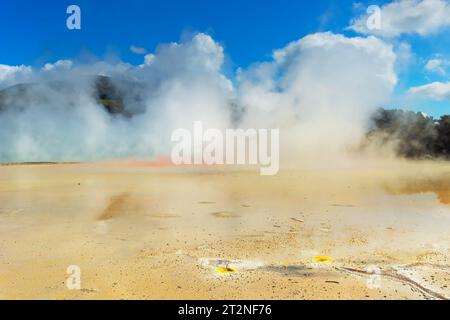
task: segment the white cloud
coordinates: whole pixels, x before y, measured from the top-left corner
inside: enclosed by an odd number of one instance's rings
[[[144,58],[144,65],[149,65],[154,61],[155,55],[153,54],[146,54]]]
[[[381,23],[380,28],[368,28],[367,22],[372,13],[365,14],[352,20],[349,28],[359,33],[366,34],[370,34],[388,37],[396,37],[402,34],[417,34],[424,36],[437,32],[450,25],[450,2],[447,0],[397,0],[381,7]]]
[[[0,65],[0,86],[2,86],[9,85],[13,83],[21,77],[25,75],[31,74],[32,70],[32,68],[28,66],[23,65],[17,66],[12,66],[1,64]]]
[[[449,63],[449,62],[443,59],[442,59],[439,58],[429,59],[425,66],[425,70],[432,73],[436,73],[442,75],[442,76],[446,74],[446,68]]]
[[[441,101],[442,100],[450,100],[450,82],[446,83],[440,82],[435,82],[421,86],[411,88],[409,91],[412,94],[421,96]]]
[[[193,37],[190,41],[179,43],[174,42],[158,46],[155,53],[150,53],[145,56],[145,62],[140,71],[140,75],[146,75],[152,78],[152,81],[160,81],[170,79],[174,77],[193,82],[200,76],[213,76],[222,79],[221,69],[224,62],[224,49],[208,35],[200,33]]]
[[[131,45],[129,48],[130,51],[134,53],[139,55],[143,55],[147,53],[147,50],[145,48],[136,46],[135,45]]]
[[[44,70],[42,71],[51,71],[57,69],[65,69],[67,70],[72,68],[73,62],[70,60],[58,60],[58,61],[52,64],[53,63],[46,63],[42,69]]]

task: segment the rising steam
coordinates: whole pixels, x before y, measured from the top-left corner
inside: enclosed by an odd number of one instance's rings
[[[17,86],[15,95],[3,94],[0,115],[0,162],[46,161],[77,161],[122,158],[147,158],[170,154],[170,137],[173,130],[179,128],[192,128],[194,121],[201,120],[208,127],[221,129],[237,127],[248,128],[280,128],[281,140],[281,161],[326,151],[338,153],[349,149],[359,142],[365,131],[371,114],[389,100],[397,80],[394,68],[396,55],[390,45],[374,37],[347,37],[330,33],[321,33],[310,35],[274,52],[271,61],[256,63],[245,69],[238,69],[235,75],[227,77],[223,71],[225,57],[223,48],[209,36],[201,33],[186,42],[160,45],[154,53],[146,55],[144,64],[137,66],[121,63],[98,62],[87,65],[66,60],[46,65],[39,70],[24,66],[16,67],[0,66],[0,89],[23,83],[31,84],[25,89]],[[94,94],[95,78],[99,75],[109,76],[123,95],[126,116],[108,113],[99,103]]]

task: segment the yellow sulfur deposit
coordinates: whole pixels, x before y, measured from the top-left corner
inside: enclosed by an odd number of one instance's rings
[[[314,262],[318,263],[331,262],[333,259],[331,257],[327,256],[314,256],[313,259]]]

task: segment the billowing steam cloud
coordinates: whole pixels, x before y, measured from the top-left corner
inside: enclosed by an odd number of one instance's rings
[[[387,102],[397,81],[394,69],[395,55],[390,46],[374,37],[364,38],[350,38],[329,33],[321,33],[308,36],[274,53],[273,62],[256,65],[241,74],[240,92],[239,96],[243,105],[248,107],[245,117],[245,123],[251,125],[258,121],[261,126],[274,126],[283,128],[283,142],[287,150],[294,151],[300,156],[310,155],[314,159],[319,154],[324,154],[324,148],[329,152],[341,153],[342,149],[354,146],[363,135],[370,115],[376,108]]]
[[[272,61],[252,64],[248,69],[239,69],[233,81],[223,73],[224,49],[209,36],[199,33],[187,42],[160,45],[155,53],[146,55],[143,65],[135,66],[124,63],[97,62],[89,65],[63,61],[45,65],[40,71],[25,66],[17,67],[0,66],[0,89],[19,83],[31,83],[26,89],[17,88],[20,99],[1,98],[7,107],[0,111],[0,161],[69,161],[123,158],[147,158],[170,153],[170,138],[172,130],[182,127],[191,128],[194,121],[201,120],[206,126],[216,128],[238,127],[247,128],[280,128],[282,143],[281,158],[285,149],[301,158],[301,152],[327,149],[339,152],[352,146],[361,138],[371,113],[389,99],[397,80],[394,68],[396,57],[391,46],[374,37],[349,38],[331,33],[321,33],[310,35],[274,52]],[[113,115],[107,112],[93,95],[94,79],[97,75],[110,76],[115,85],[124,95],[124,109],[130,116]]]

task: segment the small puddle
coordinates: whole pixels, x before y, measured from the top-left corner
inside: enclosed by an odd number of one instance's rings
[[[391,195],[410,195],[424,193],[434,193],[442,204],[450,205],[450,173],[443,175],[439,177],[417,178],[404,178],[397,182],[390,184],[385,183],[383,186],[385,192]]]

